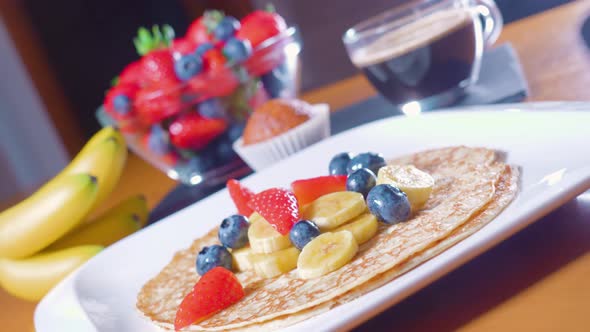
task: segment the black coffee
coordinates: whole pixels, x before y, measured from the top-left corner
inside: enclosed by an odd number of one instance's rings
[[[377,89],[394,104],[401,104],[414,100],[420,100],[452,89],[467,84],[472,74],[476,57],[477,43],[479,38],[473,18],[467,10],[456,9],[435,13],[391,32],[381,37],[374,42],[355,52],[352,57],[354,64],[362,70]]]

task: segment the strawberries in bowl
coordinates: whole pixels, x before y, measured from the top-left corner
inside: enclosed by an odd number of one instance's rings
[[[299,41],[295,37],[296,29],[288,28],[283,18],[277,13],[257,10],[240,19],[210,9],[192,22],[184,35],[177,35],[171,27],[167,25],[139,29],[133,43],[140,58],[126,65],[114,81],[96,115],[103,125],[115,125],[125,133],[129,148],[174,178],[188,184],[195,184],[215,175],[218,179],[234,171],[228,164],[246,167],[233,150],[232,145],[241,134],[245,122],[256,106],[267,99],[277,97],[295,97],[298,70],[288,60],[287,51],[300,50]]]

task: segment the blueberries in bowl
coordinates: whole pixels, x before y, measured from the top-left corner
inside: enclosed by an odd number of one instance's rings
[[[176,75],[179,80],[183,81],[187,81],[194,76],[201,72],[202,68],[202,61],[200,57],[194,54],[186,54],[177,59],[174,63],[174,70]]]
[[[202,276],[203,275],[214,267],[221,266],[231,271],[232,269],[232,256],[230,252],[224,247],[220,245],[212,245],[204,247],[198,254],[196,261],[196,266],[198,274]]]
[[[280,97],[282,92],[289,81],[289,73],[286,64],[282,64],[271,71],[261,76],[261,81],[265,89],[271,98],[276,98]]]
[[[246,40],[241,40],[234,37],[230,37],[227,41],[223,47],[222,52],[225,57],[230,61],[235,62],[240,62],[246,60],[250,56],[252,52],[252,48],[250,42]]]
[[[304,246],[314,238],[320,235],[320,230],[316,224],[309,220],[301,220],[294,224],[289,233],[289,237],[294,246],[301,250],[302,250]]]
[[[213,44],[208,42],[205,42],[197,47],[194,53],[196,55],[199,57],[202,57],[204,53],[205,53],[210,50],[215,48]]]
[[[225,40],[229,38],[234,35],[235,31],[237,31],[240,27],[240,22],[235,18],[231,16],[224,16],[214,29],[213,33],[218,40]]]
[[[225,108],[219,98],[212,98],[205,100],[198,104],[197,108],[200,115],[204,117],[211,118],[220,118],[225,119],[227,116]]]
[[[360,193],[366,198],[369,192],[376,184],[377,179],[375,174],[370,169],[366,168],[361,168],[350,173],[347,178],[346,185],[346,190]]]
[[[400,222],[405,221],[409,218],[411,210],[410,204],[406,194],[398,188],[389,184],[382,184],[374,186],[369,192],[366,199],[367,205],[371,213],[376,216],[379,221],[392,225]]]
[[[248,219],[244,216],[235,214],[231,216],[224,219],[221,224],[218,232],[218,236],[220,241],[225,247],[234,249],[238,249],[244,247],[248,242],[248,232],[249,224]]]
[[[373,173],[377,174],[379,169],[384,166],[386,166],[386,162],[383,156],[380,154],[369,152],[359,154],[351,159],[347,166],[347,170],[348,174],[352,173],[354,171],[363,168],[367,168],[374,172]]]
[[[348,164],[354,156],[348,152],[344,152],[336,155],[332,158],[329,164],[329,175],[347,175],[348,173],[347,168]]]

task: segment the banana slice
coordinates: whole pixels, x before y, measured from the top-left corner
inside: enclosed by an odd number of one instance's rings
[[[268,254],[253,254],[251,257],[252,264],[255,272],[258,276],[265,278],[271,278],[292,270],[297,267],[298,257],[300,253],[298,249],[294,247],[288,248]]]
[[[239,271],[244,271],[253,269],[252,260],[252,256],[255,255],[251,247],[245,247],[236,250],[232,250],[233,266]]]
[[[366,205],[362,194],[355,192],[347,191],[330,193],[320,197],[311,203],[303,207],[301,213],[303,219],[311,220],[323,231],[334,229],[339,226],[356,217],[367,210]]]
[[[417,211],[424,205],[430,196],[434,185],[434,180],[431,175],[418,169],[412,165],[388,165],[379,170],[377,178],[377,184],[391,184],[397,187],[407,195],[413,211]]]
[[[335,232],[345,230],[351,232],[355,239],[358,245],[362,244],[366,242],[370,239],[377,233],[378,229],[378,222],[376,218],[372,213],[366,213],[361,215],[354,219],[350,222],[341,226],[334,230]]]
[[[339,231],[337,232],[327,232],[320,235],[308,243],[303,249],[297,262],[298,273],[301,278],[306,279],[316,278],[336,270],[348,263],[354,257],[358,250],[358,245],[353,235],[350,231]]]
[[[250,225],[248,232],[248,237],[251,249],[255,253],[271,253],[292,246],[288,235],[282,235],[271,226],[262,216],[255,212],[249,217]]]

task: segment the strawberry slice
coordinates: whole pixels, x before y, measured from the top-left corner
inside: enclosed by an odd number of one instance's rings
[[[226,186],[232,199],[238,210],[238,213],[244,216],[248,217],[254,212],[247,204],[254,195],[254,194],[251,190],[243,186],[238,180],[234,179],[227,180]]]
[[[239,281],[232,272],[222,267],[215,267],[202,276],[195,285],[192,291],[186,295],[177,310],[174,325],[176,331],[188,326],[199,322],[228,307],[242,299],[245,295],[244,290]]]
[[[291,187],[300,205],[305,205],[324,195],[334,192],[342,191],[346,191],[346,187],[347,175],[330,175],[328,176],[322,176],[313,178],[294,181],[291,185]]]
[[[284,235],[288,234],[293,225],[299,220],[299,207],[298,202],[294,194],[288,190],[277,188],[272,188],[254,195],[248,204],[253,210],[257,212],[275,228],[280,233]]]
[[[208,118],[203,117],[194,111],[193,113],[187,113],[180,116],[171,123],[169,127],[170,140],[178,148],[199,150],[205,147],[214,139],[223,133],[227,129],[227,124],[225,120]]]

